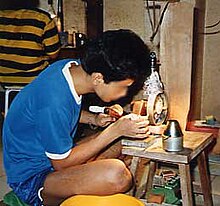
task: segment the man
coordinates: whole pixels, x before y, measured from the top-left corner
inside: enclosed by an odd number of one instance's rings
[[[57,57],[61,46],[55,21],[50,16],[50,14],[38,8],[39,0],[18,1],[16,0],[0,0],[0,87],[13,86],[13,87],[24,86],[31,82],[35,77],[49,65],[49,61]],[[0,107],[1,111],[4,112],[4,92],[0,91],[0,98],[1,96]]]
[[[5,119],[3,131],[4,162],[8,183],[19,198],[31,205],[38,205],[42,204],[49,205],[58,205],[66,198],[78,194],[108,195],[127,191],[132,183],[132,177],[130,172],[122,161],[115,159],[108,159],[96,158],[121,136],[127,136],[133,138],[147,138],[148,122],[145,116],[134,119],[129,115],[116,119],[104,114],[95,115],[86,111],[81,111],[81,99],[83,94],[94,93],[105,102],[110,102],[126,96],[128,89],[138,82],[143,83],[144,79],[150,75],[149,49],[137,35],[129,30],[104,31],[103,35],[88,44],[84,57],[80,60],[64,60],[58,61],[51,65],[17,95],[13,102]],[[87,138],[81,143],[74,142],[74,136],[79,122],[92,124],[106,128],[97,135]]]
[[[0,0],[0,47],[1,45],[0,54],[0,80],[1,86],[23,86],[29,83],[44,69],[49,65],[49,60],[56,58],[60,49],[60,43],[57,28],[54,20],[50,16],[50,14],[38,8],[39,4],[39,0],[18,1],[12,0],[4,1]]]

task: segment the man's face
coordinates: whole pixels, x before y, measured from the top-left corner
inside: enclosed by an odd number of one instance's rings
[[[127,79],[125,80],[119,81],[115,81],[108,83],[109,84],[103,83],[102,85],[98,85],[100,86],[96,91],[97,95],[104,101],[106,102],[110,102],[118,99],[122,97],[126,96],[128,89],[128,87],[132,85],[134,81],[135,80]]]

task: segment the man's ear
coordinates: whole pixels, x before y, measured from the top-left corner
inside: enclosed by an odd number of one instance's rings
[[[101,73],[95,72],[91,74],[92,80],[94,84],[94,85],[103,84],[104,82],[103,75]]]

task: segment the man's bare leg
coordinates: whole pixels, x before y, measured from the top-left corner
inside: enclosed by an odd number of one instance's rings
[[[44,186],[42,193],[45,205],[57,205],[61,203],[65,199],[74,195],[82,194],[86,195],[109,195],[117,193],[122,193],[127,191],[131,187],[132,183],[132,176],[130,172],[122,161],[115,159],[104,159],[102,160],[98,160],[81,165],[75,166],[59,171],[54,172],[48,175],[45,181]]]

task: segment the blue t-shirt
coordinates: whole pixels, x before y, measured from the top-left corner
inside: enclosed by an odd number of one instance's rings
[[[74,88],[69,69],[71,62],[80,63],[79,61],[69,59],[67,60],[61,60],[54,63],[45,70],[31,83],[18,93],[11,105],[4,122],[3,131],[3,159],[6,172],[9,183],[21,182],[51,166],[49,158],[54,159],[62,159],[67,157],[74,146],[73,140],[78,124],[81,107],[81,96],[78,96]]]

